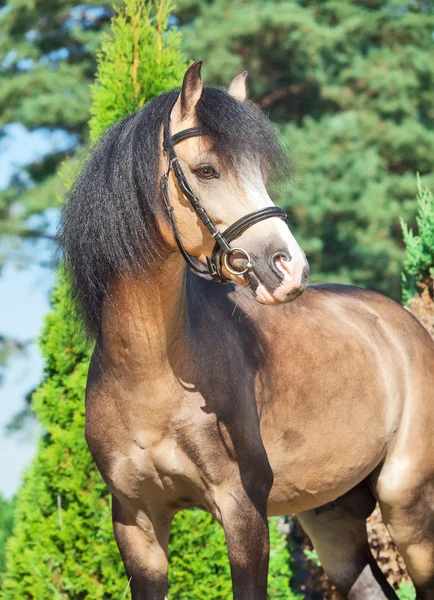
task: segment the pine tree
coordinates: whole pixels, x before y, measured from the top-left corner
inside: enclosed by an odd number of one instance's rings
[[[131,2],[126,3],[125,11],[120,13],[112,25],[110,34],[103,35],[102,39],[96,83],[92,88],[93,103],[91,109],[90,133],[93,141],[110,125],[140,108],[148,101],[180,83],[180,75],[187,67],[179,49],[181,38],[179,32],[173,29],[163,34],[169,18],[171,7],[167,2],[161,1],[156,14],[156,26],[150,26],[154,9],[153,2]]]
[[[434,340],[434,196],[430,189],[423,185],[420,178],[418,178],[418,194],[417,199],[418,211],[416,219],[417,231],[416,233],[402,220],[403,235],[406,248],[406,258],[404,263],[403,284],[403,298],[413,314],[420,320]]]
[[[64,190],[63,175],[59,173],[59,167],[73,156],[78,161],[88,143],[88,131],[87,124],[91,100],[89,88],[96,69],[96,51],[101,33],[107,28],[113,12],[112,6],[121,0],[105,1],[99,0],[77,2],[61,0],[38,2],[22,0],[7,0],[1,3],[0,18],[0,140],[15,136],[10,126],[20,124],[27,132],[47,136],[54,134],[57,142],[47,154],[43,154],[33,162],[13,172],[6,188],[0,190],[0,274],[4,265],[9,262],[25,267],[36,262],[52,269],[50,258],[54,253],[53,233]],[[0,333],[0,371],[7,368],[9,359],[14,353],[23,351],[23,344],[13,339],[6,338]],[[69,164],[62,169],[68,172],[73,166]]]
[[[184,37],[184,48],[189,56],[205,56],[204,71],[206,79],[226,85],[235,72],[248,69],[251,98],[270,112],[273,121],[278,122],[296,167],[296,182],[274,192],[280,204],[290,211],[292,228],[308,255],[312,269],[312,281],[331,280],[357,284],[379,290],[399,300],[401,266],[404,254],[398,217],[412,218],[414,214],[414,174],[418,170],[431,188],[434,183],[434,113],[432,99],[434,92],[434,6],[431,2],[399,0],[229,0],[206,2],[195,0],[178,0],[178,16],[190,33]]]
[[[45,361],[45,379],[33,397],[33,407],[46,433],[40,441],[37,455],[25,477],[17,498],[16,525],[8,545],[7,570],[0,596],[3,600],[30,599],[96,600],[126,597],[128,586],[111,528],[110,494],[95,467],[84,440],[84,393],[90,350],[74,319],[69,297],[67,280],[62,277],[53,295],[53,310],[49,313],[41,339],[41,346]],[[180,33],[166,29],[171,6],[164,0],[157,4],[150,0],[128,0],[112,24],[111,33],[104,36],[100,54],[97,81],[91,92],[94,100],[91,125],[92,137],[96,139],[103,129],[160,93],[180,83],[186,65],[180,51]],[[199,511],[188,511],[178,515],[175,521],[170,546],[170,595],[178,600],[223,600],[230,597],[230,576],[223,531],[210,516]],[[274,520],[271,524],[271,554],[269,586],[271,598],[290,600],[296,598],[289,586],[292,565],[285,541]]]
[[[50,236],[54,216],[48,209],[58,208],[63,192],[62,178],[56,175],[60,163],[87,143],[87,124],[91,99],[89,89],[96,67],[95,54],[101,32],[105,30],[113,13],[112,2],[97,0],[90,2],[77,2],[61,0],[51,0],[47,2],[30,2],[22,0],[7,0],[0,14],[0,138],[7,133],[9,124],[19,123],[30,132],[63,133],[65,149],[56,149],[15,173],[6,189],[0,191],[0,234],[2,238],[0,269],[5,262],[13,258],[23,264],[34,257],[33,243]]]

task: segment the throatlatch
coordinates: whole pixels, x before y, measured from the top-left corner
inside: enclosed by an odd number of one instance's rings
[[[172,225],[176,242],[183,257],[191,269],[202,274],[209,274],[216,282],[225,283],[231,281],[222,274],[222,262],[228,271],[235,275],[243,275],[254,268],[247,250],[242,248],[230,246],[230,242],[236,238],[252,225],[269,218],[276,217],[286,221],[288,217],[284,210],[275,206],[262,208],[243,216],[221,233],[214,222],[193,192],[184,174],[175,150],[175,145],[183,140],[193,137],[205,135],[200,127],[187,129],[171,136],[170,131],[170,109],[164,123],[164,132],[163,147],[167,154],[168,160],[168,167],[166,173],[162,176],[160,184],[163,197]],[[211,257],[206,257],[208,269],[199,267],[185,249],[181,241],[174,214],[174,210],[170,202],[168,192],[168,178],[171,170],[173,170],[180,189],[184,196],[188,199],[204,225],[214,239],[215,243]],[[229,262],[229,258],[235,254],[244,256],[244,264],[242,270],[236,270]]]

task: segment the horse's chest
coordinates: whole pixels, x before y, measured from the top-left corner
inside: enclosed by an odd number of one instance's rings
[[[183,505],[190,505],[197,503],[197,499],[203,487],[197,468],[176,440],[170,437],[159,436],[155,431],[151,432],[142,431],[130,442],[128,450],[118,451],[114,450],[111,455],[108,477],[112,491],[132,501],[140,504],[144,501],[151,505],[155,503],[161,508],[165,507],[169,510],[179,508]]]
[[[137,506],[154,505],[164,512],[175,511],[188,506],[209,506],[212,502],[212,491],[227,471],[228,455],[222,444],[225,434],[218,425],[216,416],[203,410],[203,402],[198,395],[195,399],[191,395],[177,406],[177,399],[171,398],[172,413],[163,418],[155,406],[153,410],[142,410],[140,415],[136,412],[136,418],[128,422],[121,437],[114,437],[105,431],[104,436],[104,455],[109,457],[102,466],[105,478],[114,493],[125,498]]]

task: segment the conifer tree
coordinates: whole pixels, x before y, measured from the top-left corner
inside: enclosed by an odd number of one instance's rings
[[[416,219],[417,232],[414,231],[402,220],[404,240],[406,247],[406,258],[404,263],[403,284],[403,299],[412,312],[423,324],[434,340],[434,196],[430,189],[422,184],[420,177],[418,177],[418,193],[417,197],[418,211]]]
[[[0,275],[5,264],[12,262],[23,268],[36,263],[52,269],[53,231],[64,190],[63,177],[58,173],[64,160],[74,158],[78,161],[88,143],[88,131],[87,124],[91,99],[89,89],[96,67],[96,51],[101,33],[106,29],[113,12],[112,6],[121,0],[93,0],[89,1],[55,0],[40,2],[21,0],[5,0],[0,6],[0,148],[2,156],[8,153],[8,144],[13,141],[18,124],[29,134],[38,134],[37,143],[28,141],[38,151],[41,138],[55,134],[52,147],[24,166],[14,168],[4,189],[0,188]],[[0,378],[11,356],[24,350],[26,345],[12,338],[4,336],[0,330]],[[13,427],[20,426],[28,414],[27,406],[14,418]]]
[[[111,528],[110,494],[95,467],[84,440],[84,391],[91,350],[75,320],[69,299],[67,278],[61,277],[53,296],[53,310],[48,314],[41,339],[41,346],[45,361],[45,379],[34,396],[32,405],[45,433],[40,441],[37,455],[26,475],[18,495],[14,532],[8,543],[7,570],[0,593],[2,600],[32,599],[37,600],[109,600],[128,597],[128,586]],[[94,140],[108,126],[138,108],[158,94],[180,84],[186,65],[180,51],[180,33],[167,29],[170,7],[167,1],[127,0],[112,24],[111,33],[103,37],[97,80],[92,90],[93,101],[91,129]],[[231,584],[223,532],[210,515],[197,511],[186,511],[175,518],[170,546],[169,594],[176,600],[225,600],[230,597]],[[290,600],[297,597],[290,589],[291,562],[284,538],[271,523],[271,554],[269,588],[271,598]]]
[[[296,166],[296,182],[286,186],[275,196],[291,216],[291,227],[309,257],[312,281],[331,280],[358,284],[400,299],[400,272],[404,255],[399,217],[412,218],[414,214],[414,174],[420,172],[429,187],[434,188],[434,115],[432,99],[434,95],[434,6],[432,2],[396,0],[216,0],[209,2],[178,0],[178,14],[181,22],[201,35],[185,35],[183,44],[188,55],[206,53],[205,77],[223,85],[228,83],[234,72],[248,69],[251,98],[270,112],[273,121],[278,122]]]
[[[87,144],[87,122],[89,118],[90,96],[89,89],[96,67],[95,55],[101,32],[105,30],[113,13],[112,5],[120,1],[94,0],[90,1],[52,0],[48,2],[30,2],[23,0],[6,0],[0,14],[0,138],[8,133],[8,126],[19,123],[29,132],[49,133],[55,131],[63,144],[14,173],[6,189],[0,191],[0,233],[2,240],[0,255],[0,269],[7,260],[16,259],[21,264],[36,260],[32,243],[50,236],[54,214],[49,209],[58,208],[63,194],[63,181],[56,173],[62,161]]]

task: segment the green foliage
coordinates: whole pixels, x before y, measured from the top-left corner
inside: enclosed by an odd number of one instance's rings
[[[398,216],[411,220],[414,214],[414,172],[419,171],[428,185],[434,185],[434,111],[431,99],[434,93],[434,17],[432,3],[391,0],[376,2],[337,0],[216,0],[212,2],[178,0],[178,14],[188,33],[183,39],[186,52],[192,58],[204,58],[204,74],[207,81],[227,85],[234,73],[246,69],[252,99],[266,110],[279,126],[296,166],[296,182],[272,194],[291,215],[290,226],[307,254],[311,265],[312,281],[330,280],[359,284],[399,299],[401,266],[404,255]]]
[[[316,566],[321,566],[321,564],[317,553],[316,550],[314,550],[304,549],[304,553],[307,559],[313,562]]]
[[[12,501],[7,501],[0,493],[0,587],[1,583],[2,577],[6,567],[5,557],[6,549],[6,542],[12,532],[13,520],[13,505]]]
[[[211,515],[196,510],[179,513],[174,522],[170,544],[169,596],[177,600],[225,600],[232,597],[229,564],[223,530],[216,524]],[[270,519],[270,541],[271,545],[268,593],[270,598],[293,600],[299,597],[288,586],[292,576],[292,561],[283,535],[278,531],[276,519]]]
[[[68,150],[53,149],[16,173],[5,190],[0,190],[0,233],[2,240],[0,267],[12,258],[22,264],[35,261],[34,247],[31,243],[45,238],[54,218],[47,209],[59,207],[64,191],[61,179],[55,174],[61,162],[87,142],[90,99],[90,86],[96,67],[95,55],[101,32],[106,29],[113,13],[112,2],[93,0],[89,2],[76,2],[69,0],[51,0],[47,2],[8,0],[0,15],[0,126],[0,139],[7,131],[7,125],[18,122],[28,130],[47,134],[52,131],[62,132],[68,140]]]
[[[63,282],[53,294],[54,310],[48,314],[41,340],[41,347],[45,360],[46,380],[34,395],[33,407],[46,433],[40,441],[37,455],[25,477],[17,498],[15,517],[16,527],[8,547],[8,570],[3,584],[2,598],[53,598],[53,585],[62,598],[78,598],[90,589],[94,598],[102,598],[100,578],[104,577],[105,568],[116,569],[118,557],[115,549],[105,542],[111,538],[108,495],[104,484],[97,475],[83,438],[84,416],[83,398],[87,373],[89,350],[74,321],[69,319],[70,305],[67,299],[67,287]],[[105,591],[117,590],[113,582],[108,581]],[[118,576],[122,570],[118,565]]]
[[[45,362],[45,379],[33,397],[32,406],[46,433],[40,441],[36,458],[27,472],[17,498],[15,532],[8,542],[7,571],[0,594],[2,600],[30,599],[45,600],[105,600],[128,597],[128,586],[111,528],[110,494],[95,467],[84,440],[84,394],[89,360],[91,352],[76,321],[68,295],[69,285],[66,276],[62,276],[53,294],[53,309],[47,316],[41,339],[41,347]],[[155,20],[151,19],[153,4],[127,0],[125,11],[120,11],[113,25],[113,36],[106,36],[100,57],[98,84],[92,91],[97,105],[92,122],[95,137],[109,124],[140,107],[143,101],[180,83],[185,63],[178,49],[179,37],[172,31],[160,37],[169,15],[166,3]],[[223,532],[210,516],[199,511],[188,511],[177,516],[173,525],[170,549],[171,565],[169,579],[171,597],[181,600],[226,600],[230,595],[230,574]],[[270,597],[290,600],[296,598],[289,586],[293,566],[284,536],[279,533],[274,519],[271,524]],[[134,44],[140,42],[139,67],[134,72]],[[64,169],[63,178],[69,181],[74,169]],[[135,84],[132,88],[128,78],[120,77],[120,72],[127,72]],[[134,12],[142,6],[140,23],[134,17]],[[160,80],[150,82],[150,72]],[[137,92],[133,102],[131,94],[136,88]]]
[[[418,189],[417,200],[418,212],[416,218],[418,233],[416,234],[402,219],[401,222],[404,240],[406,248],[406,257],[404,263],[405,271],[403,275],[403,296],[404,302],[408,302],[412,298],[425,287],[431,288],[434,277],[434,197],[431,191],[423,185],[418,176]]]
[[[416,600],[416,596],[414,587],[412,583],[408,581],[404,581],[400,586],[398,590],[397,591],[398,598],[401,600]]]
[[[293,592],[289,587],[293,575],[294,561],[290,553],[290,549],[285,538],[277,527],[277,521],[274,519],[270,519],[270,560],[268,584],[268,594],[271,599],[276,599],[301,600],[301,595]]]
[[[180,84],[180,75],[187,66],[180,52],[181,35],[175,30],[166,30],[172,6],[167,0],[144,2],[140,0],[134,0],[119,8],[117,16],[113,21],[110,33],[103,34],[101,42],[101,50],[98,55],[99,66],[96,81],[92,88],[92,100],[90,128],[91,139],[95,141],[104,130],[122,118],[132,113],[152,98]]]

